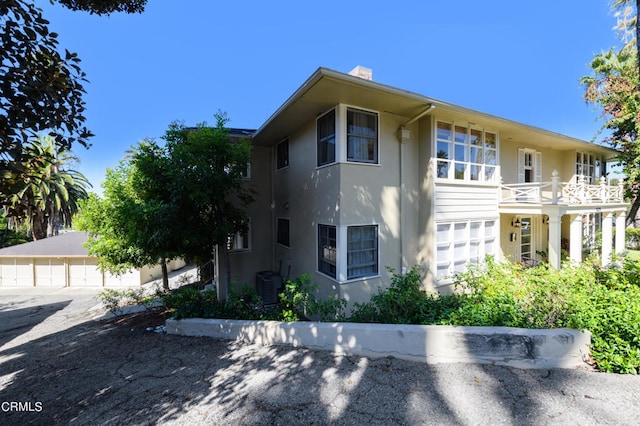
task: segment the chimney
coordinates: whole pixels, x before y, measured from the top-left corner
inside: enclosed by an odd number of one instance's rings
[[[358,77],[367,80],[371,81],[372,79],[372,69],[368,68],[358,65],[347,74]]]

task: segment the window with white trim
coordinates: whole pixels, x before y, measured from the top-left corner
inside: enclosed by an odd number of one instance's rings
[[[317,167],[335,162],[336,156],[336,111],[334,109],[320,117],[317,121]]]
[[[437,121],[436,130],[436,172],[438,178],[483,182],[496,182],[498,138],[496,133],[464,125],[441,121]]]
[[[593,184],[598,184],[600,178],[603,174],[604,164],[600,156],[582,152],[576,152],[576,176],[585,176],[586,180],[586,183]]]
[[[476,264],[484,260],[486,255],[496,255],[496,220],[467,220],[466,221],[446,222],[436,224],[436,278],[443,283],[447,282],[455,273],[464,272],[468,264]]]
[[[378,114],[351,108],[347,108],[347,160],[353,162],[378,163]]]
[[[337,243],[336,226],[324,225],[318,224],[318,270],[323,273],[335,279],[337,276]]]
[[[335,226],[318,224],[318,271],[341,282],[379,275],[379,246],[378,225]]]
[[[235,234],[229,236],[227,242],[227,249],[232,252],[245,251],[250,250],[250,231],[251,227],[249,223],[244,231],[240,231]]]
[[[370,225],[366,226],[349,226],[347,229],[347,279],[361,278],[378,274],[378,229],[377,225]]]

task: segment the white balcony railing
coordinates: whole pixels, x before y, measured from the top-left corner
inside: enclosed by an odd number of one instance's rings
[[[554,170],[551,182],[507,184],[501,185],[501,203],[508,203],[563,204],[567,205],[624,203],[624,184],[621,178],[618,185],[608,185],[605,177],[601,177],[598,185],[588,184],[584,176],[578,176],[575,182],[559,182],[558,172]]]

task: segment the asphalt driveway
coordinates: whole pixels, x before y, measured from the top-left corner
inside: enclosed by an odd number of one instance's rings
[[[558,424],[637,424],[640,417],[640,378],[578,370],[523,370],[505,367],[458,364],[428,365],[386,358],[374,360],[357,356],[344,356],[298,348],[264,347],[211,339],[173,336],[123,327],[111,322],[91,320],[100,310],[90,310],[98,303],[93,297],[95,290],[69,289],[50,290],[34,289],[13,290],[0,288],[0,425],[32,424],[243,424],[248,425],[281,424],[439,424],[491,425],[500,424],[535,425]]]

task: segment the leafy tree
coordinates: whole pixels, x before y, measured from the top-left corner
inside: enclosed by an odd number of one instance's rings
[[[250,156],[250,143],[246,141],[232,141],[225,126],[228,118],[220,112],[216,115],[217,125],[212,129],[204,123],[195,128],[189,128],[177,123],[171,124],[164,137],[166,144],[163,148],[153,140],[146,140],[133,149],[129,157],[121,162],[117,168],[108,171],[104,185],[104,199],[92,196],[83,208],[78,228],[90,232],[89,252],[102,258],[102,266],[113,272],[160,262],[165,265],[166,260],[181,257],[190,259],[201,265],[210,259],[216,246],[220,247],[229,272],[227,248],[229,236],[246,228],[247,220],[244,208],[253,198],[242,177]],[[164,284],[168,289],[167,270],[163,268]],[[227,285],[231,282],[228,272]]]
[[[637,37],[631,37],[625,36],[626,42],[619,50],[612,49],[595,55],[589,66],[594,70],[592,75],[582,77],[581,82],[585,88],[585,100],[601,108],[603,117],[605,121],[602,130],[608,131],[604,141],[619,150],[618,159],[622,166],[627,179],[626,192],[626,197],[632,200],[632,206],[627,219],[627,224],[632,224],[640,208],[640,147],[638,143],[638,136],[640,128],[640,88],[638,74],[638,47],[636,43]],[[619,24],[619,30],[628,35],[627,24]],[[626,2],[619,0],[614,3],[615,8]],[[629,21],[625,14],[624,22]],[[635,17],[631,19],[635,24]]]
[[[87,80],[79,65],[80,61],[77,55],[65,49],[61,54],[56,33],[49,30],[49,23],[31,0],[3,0],[0,4],[0,36],[2,41],[0,51],[0,194],[10,195],[7,179],[16,169],[21,160],[22,148],[30,140],[43,133],[49,133],[60,150],[69,150],[75,142],[87,148],[92,134],[85,126],[85,104],[82,98],[85,91],[83,84]],[[93,14],[106,15],[114,12],[137,13],[144,11],[146,0],[50,0],[55,1],[72,10],[88,11]]]
[[[7,0],[0,3],[0,34],[2,38],[0,56],[0,152],[15,158],[25,141],[42,131],[49,132],[59,146],[69,149],[75,141],[88,147],[88,140],[93,134],[83,126],[85,108],[82,96],[85,92],[82,84],[86,79],[79,66],[80,58],[66,49],[64,55],[59,54],[57,34],[48,29],[49,23],[34,4],[26,0]],[[138,13],[143,11],[147,0],[58,0],[58,2],[72,10],[82,10],[101,15],[115,12]]]
[[[103,185],[104,197],[100,198],[93,193],[82,206],[82,211],[77,221],[77,227],[90,235],[87,246],[90,254],[98,256],[100,267],[116,274],[132,269],[161,262],[163,274],[163,288],[169,289],[166,261],[178,257],[179,253],[171,248],[164,249],[169,246],[163,238],[171,234],[165,225],[170,224],[174,218],[168,214],[161,204],[150,200],[140,188],[140,183],[145,180],[134,162],[129,158],[121,161],[119,165],[113,169],[108,169]],[[141,149],[145,149],[146,143],[142,142]]]
[[[67,151],[59,150],[51,137],[45,136],[27,144],[20,157],[20,162],[13,172],[7,175],[5,181],[10,189],[10,195],[0,199],[11,228],[17,229],[25,225],[35,241],[57,233],[61,226],[71,227],[73,217],[79,210],[79,201],[88,197],[87,190],[90,186],[89,181],[80,173],[67,167],[77,159]]]
[[[226,264],[226,276],[225,283],[228,289],[231,281],[228,251],[230,236],[246,230],[248,221],[245,209],[253,200],[253,192],[247,185],[243,177],[251,157],[251,143],[246,140],[235,141],[230,138],[226,125],[229,120],[225,113],[215,113],[216,127],[208,127],[206,123],[201,123],[195,128],[190,128],[178,123],[172,123],[165,135],[167,154],[170,160],[168,171],[170,176],[172,201],[180,213],[180,219],[177,223],[183,254],[201,264],[210,259],[215,248],[219,249]]]

